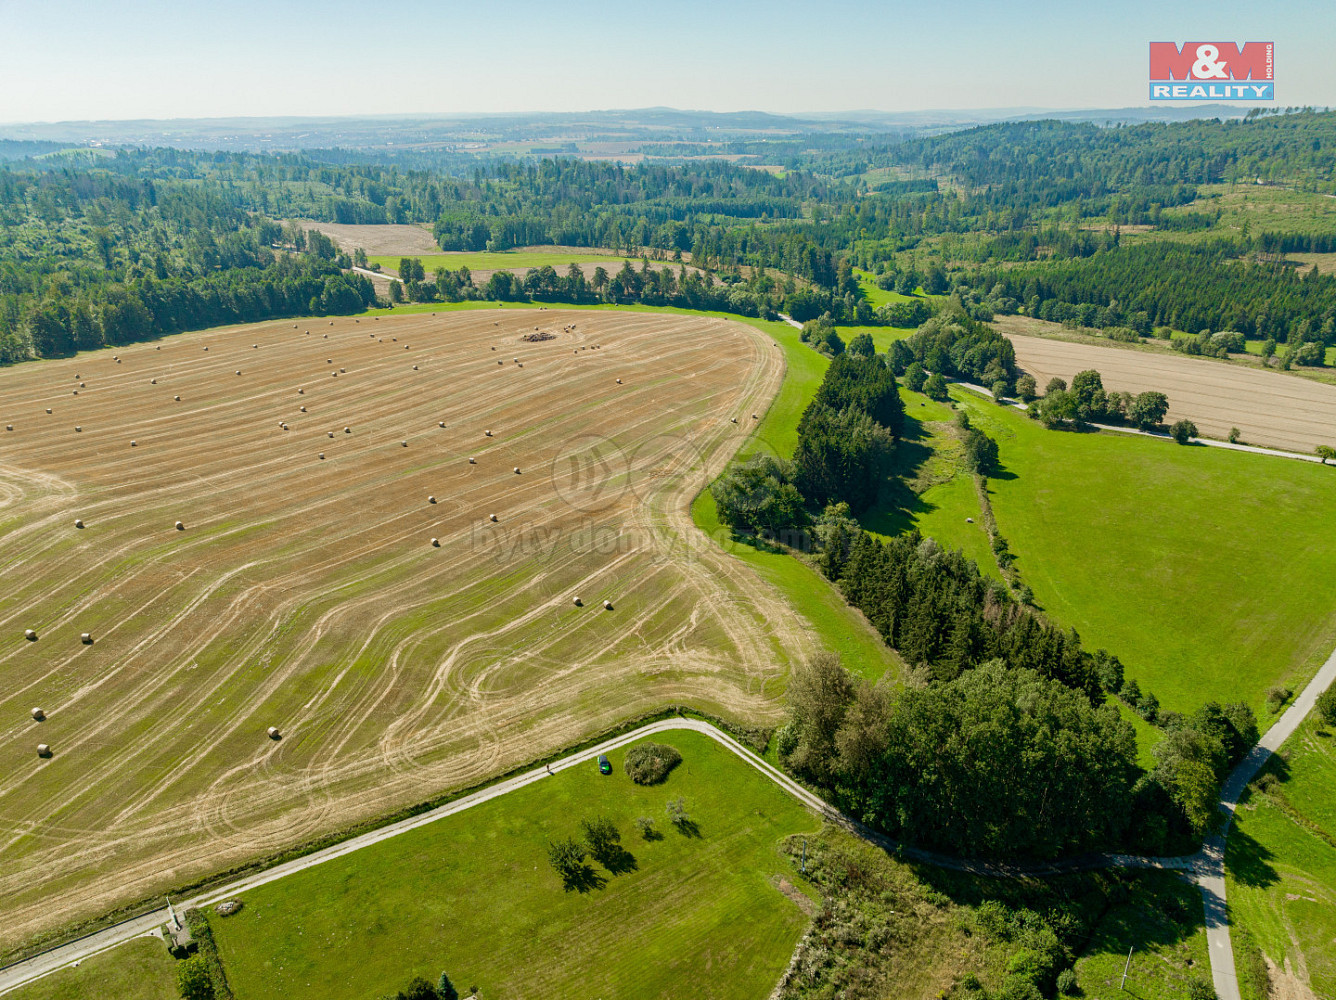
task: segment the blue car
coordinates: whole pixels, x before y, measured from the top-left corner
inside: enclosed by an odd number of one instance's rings
[[[612,772],[612,767],[606,755],[600,754],[597,760],[600,772],[604,775],[610,775]]]

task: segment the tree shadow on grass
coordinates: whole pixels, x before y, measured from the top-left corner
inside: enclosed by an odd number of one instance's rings
[[[612,845],[609,849],[595,856],[595,860],[599,862],[611,875],[616,876],[638,870],[638,862],[634,855],[619,845]]]
[[[1271,862],[1274,858],[1274,853],[1235,824],[1229,834],[1226,862],[1229,872],[1239,884],[1257,888],[1266,888],[1279,882],[1279,875]]]
[[[583,894],[598,889],[602,889],[607,883],[608,879],[588,864],[582,864],[564,874],[563,881],[565,892],[576,891]]]
[[[681,834],[689,838],[700,839],[702,836],[699,826],[694,820],[687,818],[673,821],[674,828]]]

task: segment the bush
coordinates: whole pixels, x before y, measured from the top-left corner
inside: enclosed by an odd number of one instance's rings
[[[1170,432],[1174,440],[1181,445],[1185,445],[1189,443],[1190,439],[1198,435],[1198,431],[1194,423],[1185,419],[1178,421],[1172,425]]]
[[[1057,989],[1059,993],[1065,996],[1073,996],[1078,995],[1079,989],[1074,969],[1068,968],[1059,973],[1056,982]]]
[[[1273,686],[1267,690],[1267,707],[1273,714],[1279,712],[1282,707],[1292,698],[1293,693],[1290,688],[1282,686]]]
[[[1315,709],[1320,721],[1329,726],[1336,725],[1336,686],[1328,688],[1319,695],[1316,701]]]
[[[201,955],[195,954],[182,961],[177,968],[177,985],[178,991],[183,1000],[214,1000],[215,992],[212,978],[206,959]]]
[[[657,839],[657,829],[653,818],[646,816],[640,816],[635,820],[635,824],[643,839],[648,841]]]
[[[1194,979],[1189,983],[1188,990],[1188,1000],[1218,1000],[1218,996],[1212,985],[1204,979]]]
[[[1016,395],[1023,402],[1028,403],[1037,397],[1037,385],[1035,380],[1032,375],[1026,374],[1016,380]]]

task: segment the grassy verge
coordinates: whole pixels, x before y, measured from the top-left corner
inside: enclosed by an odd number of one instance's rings
[[[1330,544],[1328,525],[1336,522],[1336,481],[1328,467],[1116,434],[1087,434],[1047,430],[1015,410],[1003,408],[956,387],[953,394],[978,426],[998,440],[1002,471],[988,481],[995,516],[1039,605],[1059,623],[1076,628],[1088,646],[1115,651],[1141,686],[1154,692],[1167,710],[1191,711],[1207,700],[1249,702],[1265,728],[1273,718],[1264,706],[1267,687],[1280,683],[1298,691],[1336,644],[1336,548]]]
[[[415,974],[434,979],[444,968],[460,987],[477,985],[485,996],[731,997],[763,994],[780,975],[807,921],[803,912],[774,888],[789,866],[776,849],[782,837],[818,829],[810,814],[732,753],[700,734],[684,732],[657,737],[681,750],[683,762],[661,786],[637,787],[621,772],[622,752],[610,754],[614,772],[605,778],[591,765],[570,769],[481,806],[242,895],[244,909],[229,918],[210,917],[237,998],[372,998],[397,989]],[[626,854],[612,869],[595,865],[583,891],[567,890],[545,859],[548,841],[580,834],[579,820],[605,815],[617,825]],[[687,836],[668,824],[665,802],[682,795],[694,827]],[[635,818],[653,816],[662,836],[646,841],[634,829]]]
[[[139,938],[85,960],[76,967],[62,969],[5,995],[6,1000],[134,1000],[179,1000],[176,985],[176,962],[168,953],[164,942],[159,937]]]
[[[1174,873],[1153,871],[1140,874],[1128,883],[1093,929],[1091,937],[1075,965],[1076,979],[1086,998],[1120,997],[1123,972],[1127,969],[1127,993],[1141,1000],[1182,1000],[1193,980],[1209,983],[1211,977],[1202,902],[1199,890]]]
[[[1274,967],[1273,976],[1282,988],[1285,980],[1297,979],[1319,997],[1336,996],[1336,746],[1336,734],[1310,718],[1286,745],[1288,759],[1274,758],[1260,779],[1256,781],[1240,805],[1227,845],[1228,896],[1232,918]]]

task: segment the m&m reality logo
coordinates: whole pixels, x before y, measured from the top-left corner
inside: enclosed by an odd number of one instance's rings
[[[1274,100],[1274,42],[1248,42],[1240,46],[1232,42],[1191,42],[1180,44],[1172,42],[1151,42],[1150,47],[1150,100],[1233,100],[1266,101]]]

